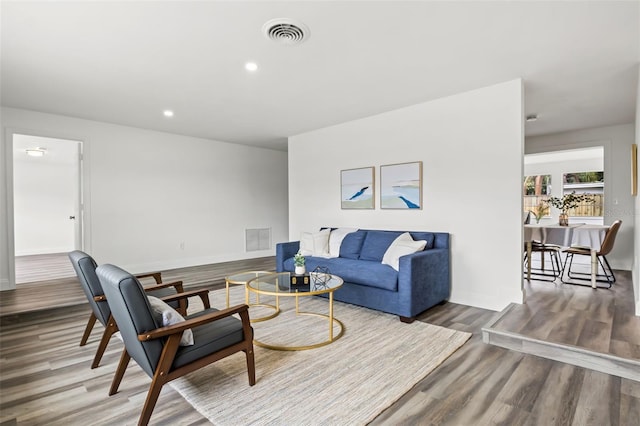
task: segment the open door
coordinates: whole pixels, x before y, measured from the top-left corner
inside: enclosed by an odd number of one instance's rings
[[[78,141],[20,134],[13,134],[13,196],[14,218],[14,241],[16,273],[16,284],[72,276],[74,271],[65,255],[70,251],[82,248],[82,224],[83,218],[81,192],[81,162],[82,142]]]

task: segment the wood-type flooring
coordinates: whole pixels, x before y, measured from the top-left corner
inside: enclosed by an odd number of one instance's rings
[[[496,312],[446,302],[423,313],[418,320],[459,330],[473,332],[473,336],[465,345],[373,421],[373,425],[640,425],[640,382],[630,380],[482,343],[482,327],[495,319]],[[100,367],[91,371],[90,366],[103,327],[97,324],[87,346],[78,346],[89,312],[86,302],[36,312],[29,308],[29,297],[38,292],[49,292],[49,306],[55,306],[58,297],[68,304],[68,293],[79,292],[84,297],[76,281],[55,281],[29,287],[28,295],[7,297],[2,293],[2,325],[0,336],[0,425],[134,425],[137,421],[151,380],[133,363],[129,366],[118,394],[108,397],[108,389],[122,349],[122,343],[116,339],[111,340]],[[635,353],[635,326],[624,318],[616,319],[617,306],[602,307],[603,298],[607,298],[607,290],[592,291],[583,295],[581,291],[559,288],[555,284],[531,282],[526,305],[533,312],[502,317],[501,324],[514,330],[538,332],[546,328],[548,336],[569,336],[573,344],[605,339],[599,347],[626,348],[620,352]],[[163,274],[166,280],[180,276],[188,285],[221,288],[223,276],[242,270],[274,269],[274,258],[263,258],[261,266],[245,261],[168,271]],[[164,386],[150,424],[161,425],[198,425],[209,424],[197,411],[169,386]],[[598,322],[613,325],[610,333],[592,332],[604,327],[585,326],[576,340],[574,333],[555,331],[562,320],[551,319],[548,326],[544,326],[545,308],[551,313],[567,312],[566,327],[572,327],[579,305],[590,312],[597,312]],[[569,297],[569,301],[552,303],[566,291],[580,293]],[[620,279],[618,285],[631,287],[629,277]],[[11,309],[10,298],[23,309]],[[576,327],[589,322],[579,320]],[[575,308],[570,300],[579,301]],[[430,342],[415,342],[426,346]]]

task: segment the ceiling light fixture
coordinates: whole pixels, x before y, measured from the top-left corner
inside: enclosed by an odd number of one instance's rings
[[[537,114],[531,114],[526,116],[526,121],[529,122],[533,122],[537,121],[538,117]]]
[[[174,116],[174,112],[170,110],[166,110],[162,112],[165,117],[172,117]]]
[[[258,65],[254,62],[247,62],[245,65],[245,69],[248,71],[253,72],[257,71],[258,67]]]
[[[38,147],[39,148],[27,149],[26,150],[26,154],[33,157],[41,157],[45,155],[45,152],[46,150],[47,149]]]

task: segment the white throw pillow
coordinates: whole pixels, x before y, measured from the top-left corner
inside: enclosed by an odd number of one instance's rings
[[[386,264],[392,266],[395,270],[399,270],[399,258],[405,255],[411,254],[422,250],[425,248],[427,241],[423,240],[414,241],[410,234],[406,232],[397,237],[389,247],[385,253],[382,260],[382,264]]]
[[[315,233],[303,232],[300,239],[300,253],[304,256],[310,256],[329,257],[329,245],[330,229],[328,228]]]
[[[340,248],[343,240],[347,234],[354,232],[358,230],[357,228],[338,228],[331,231],[329,239],[329,252],[331,257],[339,257],[340,252]]]
[[[162,326],[167,326],[186,321],[185,318],[174,309],[159,298],[149,295],[147,297],[151,306],[155,318],[161,320]],[[180,346],[190,346],[194,344],[193,333],[191,329],[185,329],[181,337]]]

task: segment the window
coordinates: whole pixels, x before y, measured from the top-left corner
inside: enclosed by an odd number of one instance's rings
[[[592,198],[596,201],[593,203],[584,203],[574,209],[568,211],[569,216],[578,217],[603,217],[604,213],[604,171],[589,171],[587,172],[581,172],[565,173],[563,176],[563,195],[568,194],[574,191],[579,194],[592,194]]]
[[[551,194],[551,175],[537,175],[535,176],[525,176],[524,181],[524,211],[533,213],[537,221],[539,221],[541,217],[549,215],[550,213],[548,206],[543,202],[548,199]]]

